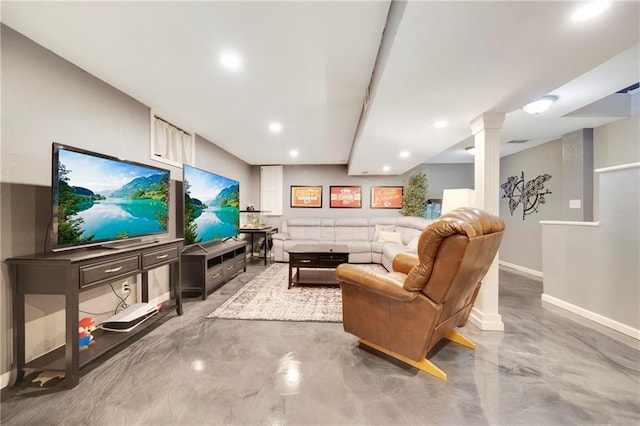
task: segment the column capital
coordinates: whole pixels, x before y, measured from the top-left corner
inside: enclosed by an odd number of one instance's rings
[[[474,135],[485,129],[501,129],[505,118],[505,113],[501,112],[486,112],[478,117],[471,121],[470,125],[472,132]]]

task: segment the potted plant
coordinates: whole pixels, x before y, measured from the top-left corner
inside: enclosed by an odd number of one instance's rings
[[[425,173],[419,172],[409,178],[407,186],[405,186],[403,193],[403,204],[400,213],[404,216],[424,217],[426,209],[428,196],[428,180]]]

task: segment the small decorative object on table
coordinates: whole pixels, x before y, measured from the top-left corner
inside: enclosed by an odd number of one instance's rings
[[[91,345],[95,344],[94,338],[91,332],[95,330],[95,324],[93,319],[89,317],[84,317],[79,322],[79,351],[82,352],[87,350]]]

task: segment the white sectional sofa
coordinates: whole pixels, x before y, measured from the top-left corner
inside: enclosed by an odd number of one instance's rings
[[[382,264],[387,270],[391,270],[392,261],[397,253],[411,250],[416,251],[418,238],[422,232],[432,221],[423,218],[399,216],[401,217],[354,218],[298,218],[284,219],[278,232],[272,236],[274,260],[280,262],[289,262],[289,249],[299,244],[339,244],[347,246],[350,254],[349,263],[375,263]]]

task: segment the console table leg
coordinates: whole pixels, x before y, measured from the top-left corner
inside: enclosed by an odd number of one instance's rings
[[[79,314],[79,308],[78,293],[68,289],[65,299],[65,381],[68,388],[73,388],[79,384],[79,336],[78,332]],[[69,287],[77,281],[69,280]]]
[[[170,285],[173,289],[176,306],[176,313],[179,315],[183,315],[181,282],[180,261],[175,263],[170,264]],[[204,291],[206,295],[206,288]]]
[[[16,366],[16,377],[13,385],[16,385],[22,381],[24,377],[25,353],[25,297],[23,293],[19,291],[16,278],[17,274],[16,269],[18,267],[12,264],[11,271],[13,287],[14,301],[13,306],[14,310],[13,331],[14,329],[13,342],[13,361]]]

